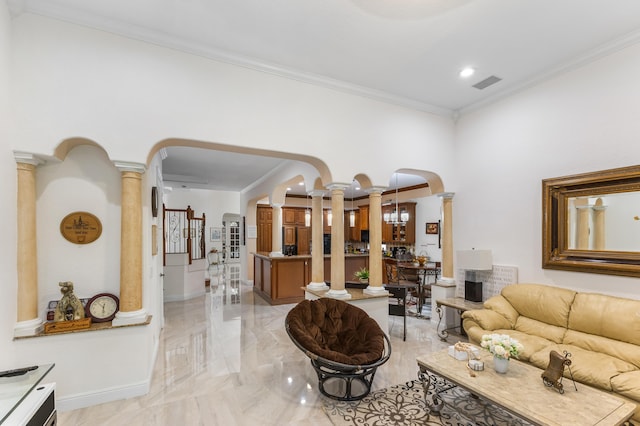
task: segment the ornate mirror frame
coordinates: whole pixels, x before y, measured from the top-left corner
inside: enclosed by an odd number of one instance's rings
[[[594,273],[640,277],[640,251],[584,250],[569,248],[569,199],[573,197],[596,197],[605,195],[632,192],[640,192],[640,165],[542,180],[542,204],[543,208],[542,229],[542,268],[547,269],[554,269]]]

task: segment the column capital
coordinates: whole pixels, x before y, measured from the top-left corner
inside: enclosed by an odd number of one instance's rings
[[[388,187],[377,186],[373,186],[375,187],[371,187],[364,190],[364,192],[370,195],[374,194],[378,194],[381,195],[387,188]]]
[[[271,208],[272,207],[281,208],[284,206],[284,203],[275,203],[274,202],[270,203]]]
[[[309,191],[307,194],[312,197],[320,196],[320,197],[324,196],[325,192],[324,190],[316,189]]]
[[[146,167],[144,164],[132,162],[120,161],[116,160],[112,162],[116,168],[121,172],[133,172],[142,174],[146,172]]]
[[[336,190],[340,190],[344,191],[345,190],[351,186],[351,183],[350,183],[333,182],[327,185],[326,184],[326,188],[332,191]]]
[[[40,164],[44,164],[46,162],[34,154],[22,151],[17,151],[13,150],[14,158],[17,163],[23,163],[30,164],[36,166]]]
[[[456,193],[450,192],[445,192],[437,194],[437,196],[443,199],[453,199],[455,194]]]

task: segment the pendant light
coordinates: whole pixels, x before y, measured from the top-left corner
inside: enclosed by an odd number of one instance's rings
[[[351,228],[355,227],[355,213],[353,201],[354,197],[354,193],[352,193],[351,204],[351,210],[349,214],[349,224]],[[355,188],[354,191],[355,193]]]
[[[309,208],[309,196],[307,193],[307,207],[305,210],[305,227],[310,227],[311,225],[311,211]]]

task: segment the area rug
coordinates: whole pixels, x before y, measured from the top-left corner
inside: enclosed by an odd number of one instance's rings
[[[394,425],[411,426],[427,425],[468,426],[529,426],[530,424],[495,406],[473,397],[470,393],[458,387],[453,388],[440,394],[445,404],[439,416],[431,414],[425,402],[423,386],[417,379],[406,383],[371,392],[368,396],[360,401],[350,402],[342,402],[323,397],[323,409],[335,426],[390,426]],[[433,393],[433,383],[428,393]]]

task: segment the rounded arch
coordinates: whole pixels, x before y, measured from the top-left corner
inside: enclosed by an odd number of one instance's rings
[[[404,168],[396,170],[395,172],[416,175],[425,178],[429,186],[430,191],[432,195],[444,192],[444,185],[440,176],[433,172],[424,170]]]
[[[59,143],[54,150],[53,156],[62,162],[66,158],[70,151],[79,146],[86,145],[95,147],[103,151],[107,157],[111,160],[106,150],[98,143],[92,140],[87,138],[77,137],[72,137],[64,140]]]
[[[323,182],[331,182],[332,176],[326,163],[318,158],[306,155],[262,149],[242,147],[214,142],[202,141],[190,139],[176,138],[167,138],[155,144],[151,149],[147,157],[147,164],[150,164],[155,155],[163,148],[167,147],[176,146],[190,147],[244,154],[259,155],[269,157],[293,160],[307,163],[313,166],[318,172]]]

